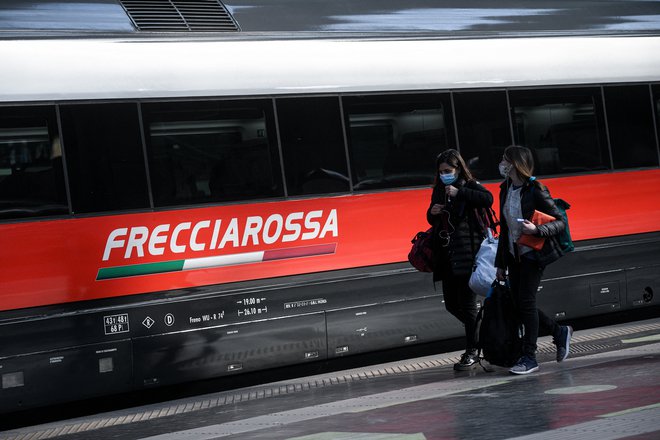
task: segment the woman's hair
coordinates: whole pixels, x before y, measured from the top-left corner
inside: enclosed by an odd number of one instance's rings
[[[458,178],[462,178],[466,181],[474,181],[475,179],[466,164],[464,160],[458,151],[454,149],[447,149],[438,155],[436,161],[435,176],[435,186],[439,182],[438,171],[440,164],[445,163],[458,170]]]
[[[529,148],[515,145],[511,145],[504,150],[503,157],[507,162],[511,163],[521,180],[528,181],[532,180],[535,185],[542,187],[542,185],[537,180],[532,179],[534,170],[534,160],[532,152]]]

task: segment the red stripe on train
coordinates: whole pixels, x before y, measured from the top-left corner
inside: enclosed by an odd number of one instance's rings
[[[430,197],[430,188],[290,201],[198,208],[194,209],[48,221],[25,222],[0,225],[0,310],[121,296],[214,284],[391,263],[405,261],[412,238],[417,231],[428,228],[425,217]],[[660,170],[652,170],[586,175],[542,180],[550,189],[554,197],[563,198],[572,205],[569,216],[573,240],[580,240],[658,231],[660,214]],[[259,215],[270,228],[265,236],[270,238],[280,226],[289,246],[337,246],[335,253],[260,263],[258,271],[253,264],[141,276],[97,282],[96,275],[100,267],[122,264],[135,264],[256,251],[268,252],[282,247],[283,242],[253,244],[254,237],[239,242],[237,237],[233,242],[239,246],[211,249],[209,244],[200,252],[198,243],[221,243],[223,238],[218,235],[215,241],[211,236],[215,219],[223,219],[222,228],[232,219],[245,219]],[[178,225],[191,223],[177,235],[180,245],[196,226],[205,225],[208,219],[208,227],[200,228],[184,253],[157,241],[161,254],[148,255],[146,243],[141,257],[135,248],[131,253],[112,248],[110,261],[102,261],[109,234],[118,228],[142,227],[154,232],[157,226],[165,224]],[[336,224],[323,218],[307,227],[304,219],[295,214],[321,212],[325,215],[336,209]],[[486,184],[497,200],[498,183]],[[305,231],[312,232],[307,241],[302,240]]]

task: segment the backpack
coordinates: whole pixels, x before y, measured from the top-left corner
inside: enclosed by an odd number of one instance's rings
[[[568,220],[567,213],[566,211],[572,206],[562,199],[556,198],[554,200],[557,207],[562,214],[562,218],[565,224],[565,228],[557,237],[561,248],[564,253],[570,252],[574,250],[574,245],[571,237]]]
[[[512,296],[508,283],[494,281],[490,291],[477,315],[476,324],[476,345],[479,350],[480,358],[484,359],[491,364],[503,367],[512,367],[522,355],[522,327],[518,321]]]
[[[568,220],[567,211],[572,206],[567,202],[560,198],[553,198],[555,204],[560,212],[561,212],[562,218],[565,224],[565,228],[557,237],[561,250],[565,253],[573,251],[575,247],[574,246],[570,232],[569,224]],[[532,184],[532,195],[534,190],[535,186]],[[534,176],[531,180],[537,180]]]
[[[411,241],[413,245],[408,255],[408,259],[411,265],[421,272],[433,272],[432,253],[432,227],[426,231],[419,231]]]

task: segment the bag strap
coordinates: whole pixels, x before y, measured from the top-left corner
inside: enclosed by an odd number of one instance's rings
[[[498,237],[499,235],[498,229],[499,231],[500,222],[495,212],[491,207],[486,208],[474,208],[475,217],[481,228],[483,232],[487,234],[491,233],[493,237]]]

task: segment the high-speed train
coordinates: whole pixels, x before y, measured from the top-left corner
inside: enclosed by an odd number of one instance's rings
[[[482,183],[497,195],[497,164],[506,145],[521,144],[534,150],[537,176],[559,197],[570,203],[569,225],[577,249],[547,268],[539,293],[540,308],[562,321],[658,306],[660,286],[660,3],[639,1],[454,2],[425,0],[344,2],[235,0],[211,1],[46,0],[4,2],[0,12],[0,412],[298,364],[459,337],[464,334],[458,322],[444,311],[441,287],[406,263],[411,239],[425,224],[437,154],[448,147],[458,148]]]

